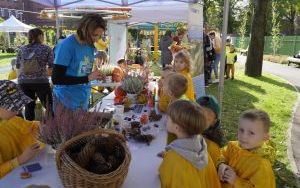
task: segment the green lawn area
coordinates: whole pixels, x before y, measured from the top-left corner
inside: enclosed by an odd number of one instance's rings
[[[3,67],[6,67],[10,65],[11,59],[12,59],[17,55],[14,53],[1,53],[0,56],[0,69]],[[4,73],[3,73],[0,71],[0,80],[5,79],[7,79],[9,71]]]
[[[297,98],[297,94],[293,86],[289,85],[287,82],[275,76],[269,74],[265,74],[259,78],[253,78],[245,76],[242,69],[237,71],[236,80],[225,80],[223,108],[222,113],[222,125],[225,130],[227,140],[237,140],[237,128],[239,115],[245,110],[253,108],[256,108],[264,110],[269,114],[272,122],[271,135],[271,139],[275,142],[277,149],[277,160],[274,166],[274,171],[276,175],[277,184],[280,188],[285,186],[292,187],[296,187],[296,182],[290,167],[287,152],[287,132],[291,118],[293,108]],[[213,85],[207,89],[207,93],[217,96],[218,85]]]

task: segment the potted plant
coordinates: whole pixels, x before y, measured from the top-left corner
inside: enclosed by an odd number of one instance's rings
[[[52,148],[57,149],[61,144],[74,137],[84,132],[96,129],[100,127],[104,128],[107,123],[112,119],[112,115],[107,113],[91,112],[87,112],[79,109],[77,110],[71,110],[66,108],[61,104],[57,104],[55,110],[55,116],[49,115],[44,117],[40,126],[39,135],[39,139],[44,143],[52,146]]]
[[[114,70],[114,66],[108,64],[104,64],[106,65],[101,66],[100,70],[104,75],[105,73],[106,79],[105,81],[109,83],[110,82],[112,82],[112,75]]]
[[[142,78],[138,76],[137,77],[133,76],[126,76],[122,83],[122,87],[123,89],[127,94],[128,98],[132,100],[130,101],[135,101],[138,94],[139,94],[143,91],[144,87],[144,83]]]

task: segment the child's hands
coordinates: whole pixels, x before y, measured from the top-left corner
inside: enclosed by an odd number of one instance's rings
[[[164,157],[166,153],[165,151],[162,151],[158,153],[157,156],[157,157],[164,158]]]
[[[234,170],[230,167],[226,169],[225,172],[224,176],[223,177],[224,181],[228,182],[229,184],[234,185],[236,178],[236,174]]]
[[[20,165],[22,165],[26,163],[34,157],[35,157],[38,152],[40,151],[40,147],[39,144],[35,143],[35,144],[30,145],[32,146],[27,147],[25,151],[17,158]]]
[[[101,80],[105,78],[105,75],[103,73],[98,70],[94,70],[91,74],[88,75],[88,79],[89,81],[96,80]]]
[[[222,181],[226,181],[224,179],[225,171],[229,168],[231,167],[223,163],[221,163],[218,168],[218,173],[219,179]]]

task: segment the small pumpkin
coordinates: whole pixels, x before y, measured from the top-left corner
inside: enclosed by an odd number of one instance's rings
[[[115,96],[120,97],[125,97],[127,94],[123,89],[121,86],[117,86],[119,87],[116,87],[115,91],[113,92],[115,92]]]
[[[114,103],[115,105],[122,104],[124,99],[124,97],[120,96],[116,96],[114,99]]]
[[[115,82],[120,82],[122,81],[124,77],[124,73],[122,69],[119,67],[114,67],[112,74],[112,81]]]

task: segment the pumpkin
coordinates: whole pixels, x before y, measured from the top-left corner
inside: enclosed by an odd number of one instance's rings
[[[114,67],[112,74],[112,81],[114,82],[118,82],[122,81],[124,77],[124,73],[122,69],[119,67]]]
[[[118,97],[122,97],[122,98],[126,96],[127,94],[123,89],[121,86],[117,86],[119,87],[116,87],[115,91],[113,92],[115,92],[115,96]]]
[[[144,125],[148,123],[149,119],[147,114],[143,114],[140,118],[140,123]]]
[[[115,105],[122,104],[124,99],[124,97],[118,96],[117,95],[114,99],[114,103]]]

